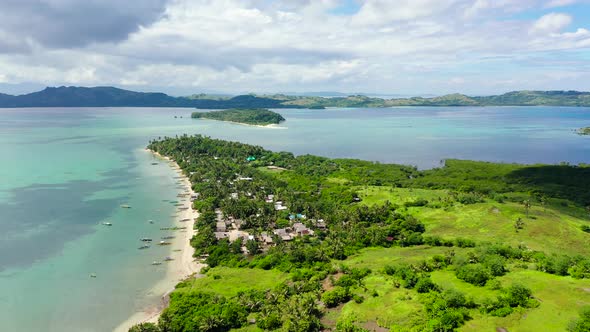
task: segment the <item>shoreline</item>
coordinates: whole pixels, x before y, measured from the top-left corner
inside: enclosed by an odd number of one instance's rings
[[[288,129],[288,127],[284,127],[280,126],[280,122],[279,124],[270,123],[272,124],[262,125],[257,125],[244,123],[232,121],[220,120],[205,118],[201,118],[199,119],[211,121],[222,122],[240,125],[252,127],[266,128],[269,129]]]
[[[169,299],[169,295],[175,288],[176,284],[194,275],[199,275],[200,271],[206,264],[199,263],[193,258],[194,250],[190,244],[190,240],[196,232],[194,229],[195,218],[199,216],[198,212],[192,209],[190,197],[195,194],[192,189],[190,182],[187,176],[183,174],[178,164],[163,156],[156,152],[146,149],[145,150],[157,158],[167,162],[180,179],[178,179],[187,190],[190,195],[177,199],[184,205],[177,208],[188,207],[186,210],[177,211],[174,224],[176,226],[187,226],[186,231],[177,231],[175,234],[176,238],[171,242],[169,255],[175,259],[167,263],[167,269],[165,278],[160,281],[146,292],[160,295],[160,300],[157,304],[136,312],[114,329],[115,332],[126,332],[134,325],[141,323],[148,322],[157,323],[159,317],[161,313],[168,305]],[[189,220],[185,222],[180,221],[185,219]]]

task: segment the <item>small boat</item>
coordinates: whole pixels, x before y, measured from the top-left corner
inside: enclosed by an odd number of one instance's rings
[[[102,222],[102,225],[108,226],[112,226],[112,223],[110,222]]]
[[[157,244],[162,246],[166,245],[170,245],[172,243],[170,242],[165,241],[161,241]]]
[[[154,224],[154,221],[152,220],[149,221],[150,224]]]
[[[152,163],[150,164],[152,165],[157,165],[160,163],[154,162]]]
[[[139,249],[141,250],[150,248],[150,246],[148,245],[144,245],[138,248]]]
[[[91,273],[90,276],[92,278],[96,278],[97,277],[96,273]]]
[[[160,265],[163,263],[156,261],[154,261],[150,264],[153,265]]]
[[[176,237],[174,236],[163,236],[165,237],[162,237],[160,238],[165,240],[166,239],[173,239]]]
[[[150,238],[141,238],[140,241],[146,242],[150,242],[153,240]]]
[[[123,204],[124,205],[120,205],[121,208],[130,209],[131,207],[131,206]]]
[[[166,257],[165,257],[164,261],[170,261],[174,260],[172,257],[168,256]]]

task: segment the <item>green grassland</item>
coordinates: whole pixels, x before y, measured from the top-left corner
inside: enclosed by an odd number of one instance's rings
[[[231,297],[236,295],[240,292],[250,290],[264,290],[271,289],[288,278],[287,274],[274,270],[250,269],[245,269],[222,267],[217,267],[209,270],[204,276],[193,279],[189,279],[177,286],[177,292],[191,292],[189,291],[209,292],[226,296]]]
[[[372,269],[373,273],[364,279],[365,290],[356,290],[366,299],[361,304],[350,301],[341,307],[327,312],[324,322],[331,323],[344,320],[353,320],[356,325],[369,329],[380,327],[397,331],[410,330],[415,324],[423,319],[422,314],[423,307],[419,300],[422,295],[416,291],[394,286],[394,278],[383,273],[382,267],[389,264],[413,264],[422,259],[451,250],[460,255],[467,253],[470,249],[419,246],[408,248],[374,248],[364,249],[361,253],[342,262],[350,267],[367,267]],[[558,276],[511,266],[510,272],[497,279],[502,288],[517,283],[529,286],[540,305],[536,308],[519,310],[505,317],[494,317],[482,314],[476,309],[470,310],[471,319],[458,331],[493,331],[499,326],[511,331],[565,331],[570,321],[577,317],[580,308],[590,304],[590,280]],[[431,279],[444,290],[453,289],[460,291],[479,304],[486,299],[496,298],[501,292],[488,286],[478,287],[458,279],[450,268],[431,272]],[[375,291],[379,296],[372,296]]]
[[[492,317],[474,313],[473,319],[460,329],[460,331],[492,331],[497,327],[503,327],[512,332],[539,331],[565,331],[570,321],[577,317],[581,307],[590,305],[590,280],[585,279],[577,280],[570,277],[562,277],[548,274],[537,271],[525,270],[508,273],[499,279],[504,286],[514,283],[526,284],[532,290],[535,297],[540,303],[539,307],[516,312],[506,317]]]
[[[407,212],[422,221],[426,227],[425,235],[434,235],[451,238],[462,237],[480,241],[494,242],[500,240],[504,243],[516,246],[523,244],[534,250],[540,250],[550,253],[582,254],[586,255],[590,254],[589,235],[581,230],[581,225],[590,225],[587,213],[572,213],[571,209],[567,211],[559,205],[541,206],[532,204],[527,218],[524,206],[520,203],[506,201],[502,203],[488,199],[485,202],[467,205],[457,204],[442,208],[433,208],[428,205],[423,207],[408,207]],[[374,187],[364,187],[358,190],[364,204],[383,204],[386,200],[398,205],[423,199],[431,202],[435,202],[448,196],[448,191],[440,190]],[[526,222],[524,228],[517,233],[514,228],[514,220],[520,217]]]

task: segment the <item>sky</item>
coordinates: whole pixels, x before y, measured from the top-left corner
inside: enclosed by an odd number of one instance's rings
[[[393,95],[438,95],[457,92],[473,95],[487,95],[516,90],[573,90],[590,91],[590,0],[256,0],[0,0],[0,92],[16,94],[30,92],[48,86],[114,86],[141,91],[160,91],[175,95],[199,93],[258,93],[331,91]]]

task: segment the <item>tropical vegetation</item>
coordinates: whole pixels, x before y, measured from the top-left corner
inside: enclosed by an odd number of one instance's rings
[[[408,166],[276,152],[250,145],[198,136],[154,140],[148,147],[175,160],[189,177],[198,197],[192,206],[201,212],[195,226],[199,232],[191,241],[197,258],[207,263],[203,278],[190,278],[180,283],[170,297],[170,305],[162,314],[157,325],[136,326],[134,331],[195,331],[262,330],[317,331],[324,329],[343,331],[363,331],[381,328],[399,331],[567,330],[586,331],[590,301],[590,235],[588,231],[590,223],[590,168],[584,165],[523,165],[447,160],[443,167],[424,171]],[[225,230],[218,229],[220,222],[239,235],[230,241]]]
[[[278,124],[285,120],[280,114],[266,109],[229,109],[229,110],[202,112],[193,112],[191,116],[192,118],[207,119],[233,122],[252,125],[261,125]]]

